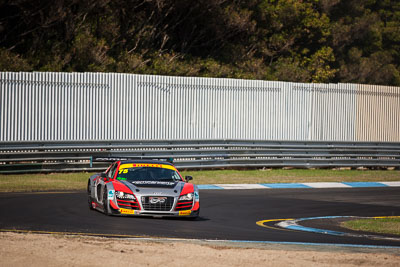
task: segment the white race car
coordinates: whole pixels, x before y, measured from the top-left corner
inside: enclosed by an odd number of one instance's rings
[[[200,212],[199,191],[197,186],[188,182],[193,178],[187,175],[184,180],[172,163],[162,161],[150,160],[117,160],[103,173],[95,174],[89,178],[87,190],[89,208],[98,210],[108,215],[157,216],[173,216],[178,217],[182,216],[194,218],[198,217]]]

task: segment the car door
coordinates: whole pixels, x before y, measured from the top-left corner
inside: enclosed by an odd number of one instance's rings
[[[104,198],[103,198],[105,190],[106,184],[109,180],[113,178],[119,164],[115,163],[104,173],[106,174],[101,175],[98,180],[98,184],[96,186],[96,191],[97,201],[100,203],[104,204],[103,201]]]

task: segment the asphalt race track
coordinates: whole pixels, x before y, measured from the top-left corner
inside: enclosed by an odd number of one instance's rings
[[[107,216],[99,212],[88,210],[86,192],[56,193],[0,193],[0,230],[20,230],[100,234],[109,235],[124,235],[154,237],[201,239],[266,241],[319,243],[352,244],[387,246],[400,246],[400,240],[377,240],[361,237],[336,236],[324,234],[282,229],[271,224],[264,227],[257,225],[258,221],[267,220],[327,216],[400,216],[400,188],[356,188],[334,189],[284,189],[240,190],[200,190],[201,211],[200,218],[194,221],[182,218],[175,219]]]

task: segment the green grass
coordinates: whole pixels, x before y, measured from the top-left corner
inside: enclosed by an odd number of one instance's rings
[[[317,169],[271,169],[265,170],[260,169],[256,170],[227,170],[185,171],[181,173],[183,176],[190,175],[194,177],[194,183],[199,184],[218,184],[253,183],[293,183],[316,182],[355,182],[360,181],[364,182],[369,181],[400,181],[400,171],[389,171],[385,170],[379,171],[343,170]]]
[[[87,173],[54,173],[50,174],[33,174],[11,175],[0,175],[0,192],[21,192],[44,191],[56,191],[63,190],[61,191],[74,190],[81,190],[86,189],[88,179],[91,174]]]
[[[342,227],[358,231],[363,231],[377,233],[382,233],[400,235],[400,217],[389,217],[387,218],[380,218],[362,219],[352,220],[340,223]]]
[[[216,170],[194,171],[185,171],[181,172],[182,176],[190,175],[194,178],[193,183],[198,184],[224,184],[247,183],[292,183],[315,182],[343,182],[388,181],[400,181],[400,171],[394,170],[338,170],[316,169],[269,169],[267,170]],[[72,190],[85,190],[88,179],[92,173],[54,173],[52,174],[35,174],[13,175],[0,175],[0,192],[18,192]]]

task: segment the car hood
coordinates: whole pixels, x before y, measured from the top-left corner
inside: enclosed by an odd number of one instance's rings
[[[153,181],[136,181],[130,183],[139,188],[175,188],[175,186],[180,182],[171,182]]]

